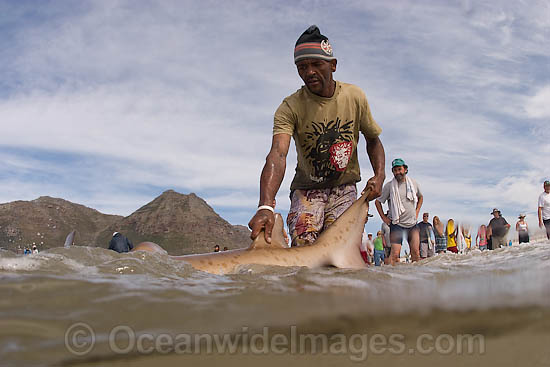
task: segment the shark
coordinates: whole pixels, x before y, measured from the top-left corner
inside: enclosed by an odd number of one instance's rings
[[[74,245],[74,240],[76,232],[76,230],[72,230],[67,236],[64,244],[64,248],[69,248]]]
[[[248,248],[212,253],[177,256],[170,256],[174,259],[185,261],[190,264],[196,269],[210,273],[222,275],[235,272],[239,266],[251,264],[304,267],[312,268],[329,267],[356,269],[362,269],[367,266],[360,254],[360,247],[364,226],[368,219],[369,202],[367,197],[371,190],[366,190],[352,205],[311,244],[298,247],[288,247],[283,234],[283,220],[280,214],[276,213],[272,234],[271,243],[266,242],[263,229]],[[152,242],[143,242],[134,247],[133,251],[143,251],[167,253],[162,247]]]

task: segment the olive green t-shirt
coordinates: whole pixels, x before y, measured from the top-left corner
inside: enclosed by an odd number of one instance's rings
[[[357,86],[336,81],[336,87],[333,96],[329,98],[321,97],[314,94],[305,86],[293,94],[285,98],[275,113],[274,120],[273,135],[284,133],[292,135],[295,141],[297,153],[297,163],[296,172],[291,185],[291,190],[329,188],[345,184],[354,183],[361,180],[356,148],[359,138],[359,131],[367,138],[376,138],[381,132],[381,128],[373,118],[364,92]]]

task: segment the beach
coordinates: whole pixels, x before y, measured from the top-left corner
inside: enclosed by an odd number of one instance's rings
[[[173,365],[187,362],[199,366],[222,365],[257,365],[272,366],[286,364],[305,366],[359,365],[412,366],[428,365],[471,366],[550,366],[550,353],[545,346],[550,336],[550,241],[539,241],[486,252],[475,250],[464,255],[444,254],[416,263],[356,270],[327,268],[317,269],[247,265],[224,277],[197,271],[185,263],[161,254],[141,253],[118,254],[101,248],[84,247],[60,248],[26,256],[0,251],[0,326],[0,359],[3,365],[45,366],[50,365],[85,366],[99,365],[126,366]]]

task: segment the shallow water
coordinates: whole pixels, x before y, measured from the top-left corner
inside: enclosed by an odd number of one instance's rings
[[[546,241],[484,252],[476,250],[464,255],[445,254],[417,263],[360,270],[288,268],[245,265],[234,274],[219,276],[197,271],[185,263],[161,254],[141,253],[119,254],[100,248],[81,247],[59,248],[38,254],[23,256],[0,251],[0,365],[171,365],[189,361],[198,365],[217,365],[220,361],[228,365],[278,365],[290,363],[301,365],[355,365],[377,360],[387,365],[438,363],[450,365],[533,365],[550,366],[550,354],[545,347],[550,338],[550,243]],[[463,335],[475,336],[468,352],[457,351]]]

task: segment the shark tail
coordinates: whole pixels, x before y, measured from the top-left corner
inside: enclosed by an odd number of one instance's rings
[[[367,267],[360,253],[360,247],[365,224],[368,217],[369,202],[367,198],[371,190],[368,190],[356,201],[330,226],[323,232],[314,244],[314,246],[326,246],[329,250],[329,261],[331,265],[341,268],[361,269]]]

